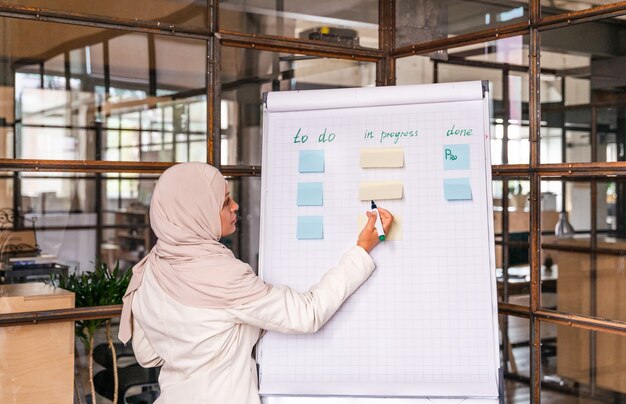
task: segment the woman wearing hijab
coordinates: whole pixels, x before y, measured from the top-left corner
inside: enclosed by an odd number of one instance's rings
[[[158,241],[148,255],[133,268],[133,275],[125,295],[118,338],[126,344],[132,337],[132,345],[138,362],[145,367],[161,366],[159,381],[161,392],[158,403],[182,403],[252,404],[260,402],[257,384],[256,365],[251,353],[263,329],[286,333],[312,333],[321,328],[347,299],[372,273],[375,265],[368,253],[379,241],[374,227],[375,215],[368,213],[368,222],[358,237],[357,244],[346,252],[336,267],[329,270],[318,283],[303,294],[286,286],[269,285],[258,278],[249,265],[235,258],[232,252],[219,242],[220,238],[233,233],[236,229],[237,204],[230,195],[227,183],[219,171],[210,165],[199,163],[183,163],[169,168],[159,178],[151,200],[150,221]],[[379,208],[384,228],[387,232],[394,218],[386,210]]]

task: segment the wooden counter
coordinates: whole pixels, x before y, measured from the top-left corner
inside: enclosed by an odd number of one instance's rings
[[[591,316],[591,304],[592,298],[590,268],[590,254],[553,250],[547,249],[545,244],[554,244],[558,246],[590,247],[590,238],[558,239],[551,237],[543,237],[543,253],[549,253],[559,268],[557,284],[557,310]],[[625,252],[620,255],[598,254],[596,264],[596,286],[595,290],[596,316],[616,320],[626,321],[626,272],[625,267],[626,241],[606,237],[598,239],[598,248],[614,249]],[[589,371],[591,364],[589,351],[590,331],[560,325],[557,334],[557,374],[586,384],[590,383]],[[606,333],[596,333],[596,361],[595,366],[597,386],[603,388],[626,393],[626,338]]]
[[[0,327],[0,403],[73,403],[74,355],[74,321],[65,321],[30,325]],[[26,283],[20,284],[0,285],[0,314],[69,308],[74,308],[74,294],[65,290],[41,283]]]
[[[509,210],[508,214],[509,222],[509,233],[522,232],[530,232],[530,212],[521,210]],[[541,211],[541,223],[542,231],[554,231],[560,213],[556,211]],[[500,210],[494,210],[494,230],[496,234],[502,233],[502,216],[503,212]]]

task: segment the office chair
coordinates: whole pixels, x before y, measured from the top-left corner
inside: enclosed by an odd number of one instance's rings
[[[118,400],[116,404],[151,404],[157,399],[160,392],[158,386],[158,377],[160,368],[144,368],[134,361],[134,355],[131,345],[124,346],[121,342],[114,344],[116,351],[116,357],[118,361]],[[93,358],[95,362],[104,367],[105,369],[97,373],[93,378],[96,392],[109,400],[113,400],[114,396],[114,385],[113,364],[112,355],[107,343],[98,344],[94,349]],[[119,365],[120,359],[132,359],[134,363],[121,367]]]

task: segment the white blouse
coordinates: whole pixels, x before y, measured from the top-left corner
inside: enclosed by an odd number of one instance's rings
[[[266,296],[244,305],[228,309],[209,309],[192,307],[181,304],[171,298],[160,288],[148,267],[143,280],[133,299],[132,308],[134,318],[132,345],[138,362],[145,367],[162,366],[159,378],[161,394],[156,403],[165,404],[209,403],[222,404],[249,404],[260,403],[257,381],[256,364],[251,352],[261,334],[262,329],[286,333],[314,333],[326,323],[348,297],[370,276],[375,266],[369,254],[360,247],[354,246],[343,255],[338,266],[327,271],[320,281],[303,294],[286,286],[274,286]]]

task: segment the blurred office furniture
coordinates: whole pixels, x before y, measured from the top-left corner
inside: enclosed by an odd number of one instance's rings
[[[555,250],[549,252],[560,268],[557,283],[557,307],[559,311],[593,316],[622,321],[626,319],[626,280],[624,254],[619,252],[626,250],[626,240],[620,240],[608,237],[598,237],[597,248],[605,250],[616,250],[617,254],[597,253],[595,269],[591,268],[590,252],[581,253]],[[557,343],[559,354],[557,358],[557,374],[585,384],[590,384],[590,373],[595,374],[595,383],[598,387],[626,393],[626,338],[615,334],[603,333],[595,333],[594,354],[590,352],[591,332],[583,329],[563,326],[558,328]],[[577,237],[569,239],[560,239],[552,236],[544,236],[543,243],[566,247],[590,247],[590,237]]]
[[[73,402],[74,358],[74,321],[61,321],[56,322],[0,327],[0,387],[0,403],[31,403],[48,402],[69,403]],[[74,294],[65,290],[41,283],[24,283],[26,284],[0,285],[0,314],[74,308]]]
[[[55,255],[41,255],[35,229],[35,219],[15,216],[12,208],[2,208],[0,212],[0,283],[17,283],[31,281],[44,281],[49,280],[51,275],[67,274],[69,267],[58,262]]]
[[[507,270],[508,278],[507,286],[509,303],[527,306],[530,304],[530,212],[520,209],[508,209],[508,238],[509,242],[506,247],[508,252],[508,266]],[[529,329],[527,320],[510,317],[508,324],[508,330],[502,331],[507,333],[509,355],[508,356],[512,371],[516,374],[517,368],[512,350],[517,347],[528,346]],[[544,301],[552,309],[555,305],[555,296],[558,271],[554,268],[552,271],[542,268],[542,284],[541,288]],[[554,343],[556,334],[554,326],[543,323],[541,327],[542,346],[541,344],[542,360],[556,354],[556,347]],[[553,231],[560,215],[556,210],[541,210],[541,225],[542,231]],[[499,299],[503,297],[504,281],[502,266],[502,245],[496,245],[497,288]],[[497,208],[494,212],[494,229],[497,239],[502,240],[502,210]]]
[[[530,296],[530,264],[508,268],[508,288],[509,296],[514,296],[523,295]],[[556,293],[557,289],[558,271],[558,267],[555,265],[549,270],[542,266],[541,271],[541,290],[543,294],[550,293]],[[498,294],[500,296],[504,287],[504,279],[501,267],[496,269]],[[555,302],[553,306],[557,306]]]
[[[16,216],[13,208],[6,207],[0,209],[0,261],[4,262],[10,258],[14,257],[38,255],[41,251],[37,242],[35,228],[35,218],[26,218],[22,216]]]
[[[0,271],[0,284],[12,284],[30,282],[45,282],[50,281],[51,278],[57,278],[61,276],[67,276],[69,272],[69,266],[56,262],[49,262],[51,263],[40,264],[36,263],[32,264],[26,264],[17,266],[9,264],[4,266]]]
[[[530,217],[528,211],[518,210],[509,210],[508,215],[508,230],[509,234],[514,233],[530,233]],[[559,212],[555,211],[541,211],[541,230],[553,232],[559,217]],[[502,234],[502,210],[494,210],[494,230],[497,237]],[[496,267],[502,267],[502,245],[496,245]]]
[[[96,242],[96,233],[95,229],[97,220],[95,213],[59,212],[61,213],[48,212],[36,215],[37,230],[37,242],[42,253],[55,254],[61,262],[74,267],[81,272],[92,270],[97,253]]]
[[[118,210],[114,212],[116,228],[114,234],[114,239],[112,243],[106,243],[101,246],[101,254],[110,265],[119,260],[122,267],[126,266],[130,266],[140,261],[143,257],[151,248],[153,244],[151,237],[151,230],[149,224],[149,213],[147,209],[132,208],[134,209],[128,209]]]
[[[118,400],[116,404],[125,404],[134,403],[151,404],[158,398],[160,391],[158,385],[158,377],[160,368],[142,368],[135,360],[131,344],[125,346],[120,343],[115,343],[116,357],[119,384],[118,389]],[[107,343],[103,343],[95,346],[93,356],[95,362],[105,368],[94,375],[94,383],[96,392],[109,400],[113,400],[114,396],[114,381],[112,353]]]
[[[530,278],[530,266],[528,262],[524,265],[518,263],[514,266],[509,268],[507,285],[508,289],[509,303],[525,306],[530,306],[531,283]],[[509,351],[508,357],[512,372],[517,374],[517,366],[513,352],[513,348],[529,346],[529,323],[527,319],[510,316],[508,320],[508,327],[506,331],[508,338],[508,344],[505,348]],[[554,264],[551,268],[541,267],[541,276],[542,305],[547,308],[556,309],[556,296],[558,273],[558,267]],[[549,357],[557,356],[556,331],[556,326],[548,323],[541,323],[541,355],[543,364]],[[503,295],[504,283],[503,270],[497,267],[496,272],[498,294],[500,301]],[[500,316],[500,328],[503,333],[504,324]]]

